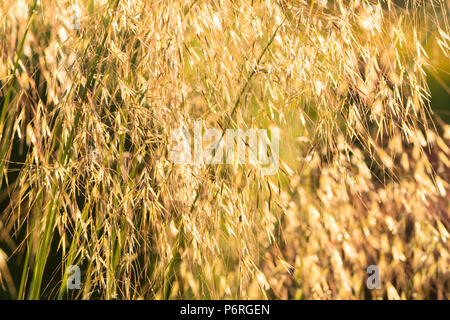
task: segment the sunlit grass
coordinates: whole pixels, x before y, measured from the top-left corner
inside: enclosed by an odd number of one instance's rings
[[[193,298],[197,299],[266,298],[348,299],[361,298],[449,298],[450,127],[432,114],[425,70],[438,70],[429,52],[438,50],[442,65],[448,65],[449,46],[448,1],[160,1],[95,0],[71,1],[6,1],[0,3],[0,116],[1,194],[4,210],[0,218],[0,290],[13,299],[63,298],[150,299]],[[180,127],[191,129],[198,118],[206,128],[281,128],[279,174],[265,177],[256,165],[178,165],[169,160],[172,132]],[[374,263],[380,267],[382,290],[365,289],[366,268]],[[82,290],[67,290],[67,268],[77,264],[82,270]]]

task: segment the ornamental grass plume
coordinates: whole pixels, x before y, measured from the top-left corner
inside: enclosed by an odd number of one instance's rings
[[[450,127],[432,112],[427,77],[449,67],[449,0],[424,1],[358,0],[313,1],[107,0],[8,0],[0,2],[0,204],[0,296],[16,299],[63,298],[92,299],[232,299],[241,298],[288,299],[449,299]],[[263,175],[259,164],[177,164],[170,160],[172,133],[180,127],[191,130],[199,119],[204,129],[280,128],[280,167],[276,175]],[[378,265],[382,282],[380,290],[366,289],[367,266]],[[80,290],[67,289],[68,271],[73,264],[81,268],[82,281]],[[437,51],[440,61],[433,61]]]

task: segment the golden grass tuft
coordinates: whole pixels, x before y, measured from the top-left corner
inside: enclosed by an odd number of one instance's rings
[[[11,298],[26,299],[50,298],[161,299],[184,298],[202,299],[273,298],[290,299],[449,298],[450,127],[433,116],[425,71],[435,68],[425,48],[432,42],[447,62],[449,55],[448,1],[398,1],[340,0],[330,1],[88,0],[7,0],[0,3],[0,160],[1,200],[5,208],[0,218],[0,289]],[[169,159],[172,132],[180,127],[191,129],[198,118],[205,128],[281,128],[280,169],[275,176],[264,176],[256,165],[178,165]],[[366,268],[373,263],[380,267],[382,290],[365,289]],[[82,289],[73,291],[66,288],[68,266],[79,265],[82,270]]]

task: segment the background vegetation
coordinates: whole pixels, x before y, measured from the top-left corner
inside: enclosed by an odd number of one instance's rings
[[[8,0],[0,2],[0,204],[0,297],[16,299],[93,298],[119,299],[226,298],[333,299],[448,299],[450,290],[449,257],[450,166],[449,87],[449,33],[447,0],[370,1],[366,0],[305,1],[119,0]],[[171,133],[181,126],[191,130],[195,120],[202,119],[205,128],[281,128],[279,174],[263,177],[258,164],[205,166],[177,165],[170,161]],[[366,267],[374,263],[380,267],[381,290],[369,290],[365,287]],[[67,271],[70,264],[82,267],[82,290],[66,289]]]

